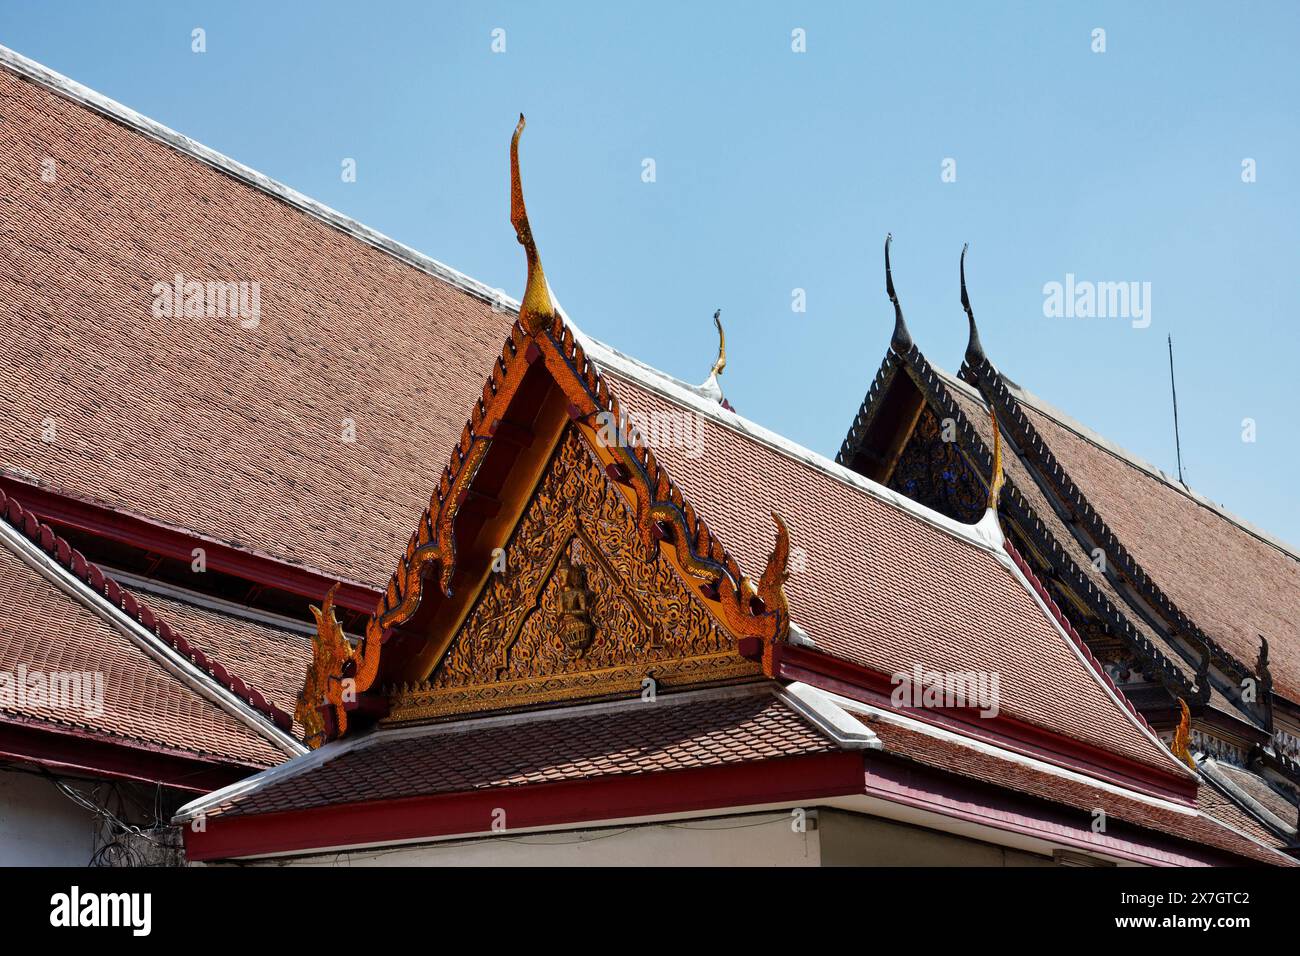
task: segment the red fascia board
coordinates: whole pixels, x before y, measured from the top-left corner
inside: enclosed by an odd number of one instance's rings
[[[0,719],[0,759],[44,766],[55,772],[126,780],[166,786],[198,794],[205,794],[239,781],[266,768],[228,764],[196,755],[187,755],[139,742],[65,728],[54,728]]]
[[[1191,806],[1195,804],[1197,781],[1190,776],[1161,770],[1008,716],[973,718],[968,710],[948,708],[915,708],[900,710],[892,706],[891,697],[894,686],[889,675],[817,651],[781,643],[774,648],[774,671],[779,678],[807,683],[845,697],[867,703],[1008,750],[1039,759],[1143,793]]]
[[[367,614],[373,612],[382,592],[357,582],[339,581],[321,572],[232,546],[195,533],[29,484],[7,475],[0,475],[0,487],[44,522],[89,533],[167,557],[190,562],[194,547],[204,548],[208,569],[320,601],[335,582],[340,585],[335,597],[336,605]]]
[[[414,842],[444,836],[490,834],[493,821],[503,811],[509,832],[525,829],[861,794],[863,783],[862,752],[845,752],[759,761],[725,766],[443,794],[386,801],[380,800],[264,814],[209,817],[202,832],[188,825],[184,827],[187,859],[199,861],[396,842]]]
[[[1091,832],[1092,815],[1063,805],[1053,804],[899,758],[872,754],[867,759],[865,795],[970,823],[1046,840],[1147,865],[1163,866],[1259,864],[1255,858],[1188,842],[1112,818],[1105,833]]]

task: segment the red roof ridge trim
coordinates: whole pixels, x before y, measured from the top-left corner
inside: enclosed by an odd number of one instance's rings
[[[1138,801],[1165,808],[1189,817],[1194,817],[1199,813],[1193,796],[1181,801],[1152,791],[1135,788],[1116,781],[1092,774],[1081,768],[1053,762],[1034,752],[1010,747],[995,737],[975,736],[962,732],[962,727],[922,720],[914,715],[897,711],[887,707],[845,697],[826,691],[832,697],[833,702],[853,718],[869,726],[877,720],[976,752],[989,754],[1002,760],[1023,765],[1063,779],[1081,782]],[[889,747],[884,745],[883,750],[890,754]]]
[[[0,517],[26,536],[48,556],[146,630],[196,666],[203,673],[272,723],[280,732],[291,735],[293,722],[291,716],[273,705],[261,692],[232,673],[219,662],[193,645],[131,592],[123,588],[97,565],[87,560],[83,555],[15,499],[0,489]]]

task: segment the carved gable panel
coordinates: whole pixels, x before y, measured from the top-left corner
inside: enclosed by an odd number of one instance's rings
[[[639,691],[646,675],[663,684],[701,683],[760,673],[759,665],[738,656],[730,639],[661,553],[648,561],[639,547],[634,514],[622,495],[611,485],[580,432],[570,425],[558,445],[542,479],[504,549],[504,568],[490,574],[429,682],[394,696],[391,722]]]
[[[983,515],[987,502],[988,492],[967,464],[954,440],[945,440],[942,423],[928,404],[920,415],[887,483],[889,487],[958,521],[974,524]]]

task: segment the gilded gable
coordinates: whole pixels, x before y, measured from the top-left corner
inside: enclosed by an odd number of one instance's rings
[[[630,505],[607,478],[580,431],[569,425],[530,500],[446,652],[427,684],[394,694],[391,722],[530,705],[560,700],[640,692],[646,676],[661,684],[679,685],[732,679],[760,673],[759,664],[739,657],[730,638],[661,552],[648,561],[643,554]]]

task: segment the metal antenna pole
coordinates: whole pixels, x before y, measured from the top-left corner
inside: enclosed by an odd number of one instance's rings
[[[1170,366],[1171,389],[1173,408],[1179,482],[1185,484],[1181,456],[1181,446],[1179,432],[1178,412],[1172,344],[1172,336],[1168,335],[1168,343]]]

